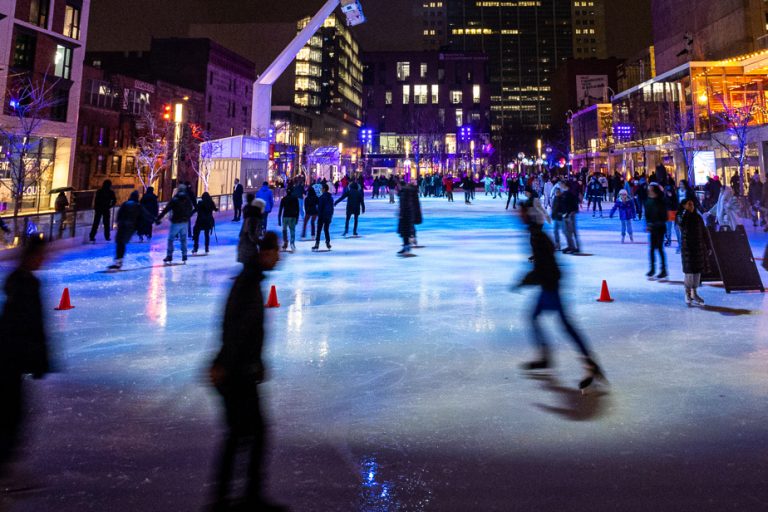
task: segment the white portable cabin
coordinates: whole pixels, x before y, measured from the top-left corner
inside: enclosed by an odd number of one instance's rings
[[[210,153],[212,157],[212,167],[209,179],[209,192],[214,195],[228,194],[232,191],[235,178],[239,179],[245,190],[254,190],[259,188],[263,182],[268,180],[269,150],[270,145],[269,140],[243,135],[214,140],[205,144],[215,144]]]

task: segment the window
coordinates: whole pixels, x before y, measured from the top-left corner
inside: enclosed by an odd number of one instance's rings
[[[107,141],[106,130],[104,127],[100,127],[98,130],[97,134],[96,145],[101,146],[103,147],[107,145]]]
[[[439,102],[439,85],[432,85],[431,87],[432,103],[434,104],[438,104]]]
[[[429,96],[428,87],[427,85],[414,85],[414,103],[416,104],[423,105],[428,103]]]
[[[391,105],[393,102],[393,95],[392,91],[386,91],[385,94],[385,104],[387,105]]]
[[[88,96],[86,100],[89,105],[101,108],[112,109],[114,105],[115,94],[110,84],[96,80],[91,80]]]
[[[459,109],[461,108],[455,110],[455,114],[456,124],[457,126],[461,126],[464,124],[463,119],[463,109]]]
[[[57,89],[53,94],[53,105],[50,110],[50,119],[56,121],[65,122],[67,119],[69,99],[69,87],[64,84]]]
[[[32,69],[34,64],[34,59],[36,47],[36,36],[24,33],[19,33],[16,37],[14,48],[13,65],[15,68],[28,69]]]
[[[480,103],[481,99],[481,87],[478,85],[474,85],[473,88],[473,103],[478,104]]]
[[[111,156],[110,169],[110,175],[114,175],[116,176],[120,175],[121,165],[121,157],[116,155]]]
[[[403,104],[406,105],[410,104],[410,86],[408,85],[404,85],[403,88]]]
[[[29,23],[45,28],[47,27],[49,8],[49,4],[50,0],[31,0],[30,7]]]
[[[127,109],[130,114],[138,115],[147,111],[150,101],[150,93],[131,89],[126,90]]]
[[[80,39],[80,24],[81,12],[79,7],[68,4],[65,9],[64,35],[73,39]]]
[[[428,65],[425,63],[421,63],[420,66],[420,78],[426,78],[428,71]]]
[[[69,80],[71,77],[72,59],[73,49],[59,44],[56,48],[54,74],[59,77]]]
[[[106,174],[106,159],[104,155],[100,154],[98,156],[97,154],[95,174],[102,175]]]
[[[136,162],[135,157],[131,156],[127,156],[125,159],[125,163],[124,172],[125,176],[133,176],[136,172]]]
[[[410,78],[410,62],[397,62],[397,79],[400,81],[404,81]]]
[[[450,96],[450,100],[452,104],[461,104],[463,100],[463,92],[461,91],[451,91]]]

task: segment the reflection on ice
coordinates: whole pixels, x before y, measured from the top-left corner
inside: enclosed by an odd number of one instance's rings
[[[148,319],[153,323],[161,327],[165,327],[167,320],[167,307],[165,283],[165,269],[160,266],[153,266],[151,270],[149,284],[147,291],[146,314]]]
[[[422,511],[427,510],[432,494],[431,490],[427,488],[426,483],[420,474],[413,476],[395,475],[393,479],[386,479],[382,474],[382,469],[375,457],[365,457],[361,464],[361,477],[360,504],[358,509],[364,512],[389,512],[397,510],[407,510]]]

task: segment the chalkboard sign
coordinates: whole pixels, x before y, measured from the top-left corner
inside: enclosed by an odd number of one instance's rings
[[[711,227],[707,229],[708,235],[706,239],[708,251],[707,257],[708,261],[709,272],[702,273],[701,280],[703,282],[722,282],[723,279],[721,273],[714,250],[712,240],[717,234],[716,229]]]
[[[727,293],[734,291],[747,291],[754,290],[765,291],[745,229],[743,225],[739,225],[735,231],[710,231],[710,237],[716,261]]]

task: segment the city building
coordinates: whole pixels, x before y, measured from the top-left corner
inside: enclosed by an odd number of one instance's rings
[[[642,51],[620,64],[617,69],[617,91],[623,91],[631,88],[655,77],[656,75],[656,65],[655,50],[654,46],[648,46]]]
[[[133,189],[143,190],[142,180],[156,189],[156,193],[162,198],[169,198],[173,185],[168,164],[158,180],[149,183],[148,170],[142,167],[138,155],[137,139],[148,135],[150,123],[154,122],[157,136],[163,139],[168,150],[161,158],[171,160],[174,119],[165,119],[167,109],[179,102],[183,103],[184,123],[200,125],[205,106],[205,98],[202,93],[160,80],[150,82],[86,65],[83,74],[83,87],[80,113],[78,125],[74,175],[72,185],[90,206],[89,195],[83,191],[94,191],[106,178],[111,180],[119,201],[125,200]],[[194,171],[185,160],[181,159],[177,180],[194,182],[198,181]]]
[[[401,173],[410,168],[411,174],[450,170],[464,170],[471,164],[478,166],[487,163],[492,151],[490,136],[490,118],[491,92],[487,69],[488,59],[483,54],[430,52],[371,52],[363,54],[366,123],[362,134],[365,165],[367,170],[378,169]]]
[[[652,0],[653,31],[658,73],[663,73],[689,61],[705,61],[725,59],[730,56],[750,53],[768,47],[768,4],[763,0]]]
[[[435,51],[438,50],[446,44],[448,40],[447,33],[447,4],[445,1],[423,0],[413,0],[421,6],[417,13],[420,14],[422,25],[422,49]]]
[[[619,89],[617,82],[617,69],[623,61],[615,58],[599,59],[572,59],[560,65],[553,75],[553,82],[558,85],[552,90],[552,124],[554,129],[566,125],[566,114],[600,103],[610,103],[610,99]]]
[[[609,56],[607,40],[606,11],[606,0],[573,0],[572,5],[573,33],[573,54],[576,59],[588,59],[592,58],[605,59]]]
[[[572,115],[569,120],[571,148],[571,166],[575,170],[587,169],[588,173],[600,173],[607,175],[612,173],[609,156],[613,143],[613,115],[611,103],[597,103],[581,110]]]
[[[515,2],[446,0],[448,26],[448,51],[477,52],[487,54],[491,88],[491,126],[497,148],[510,159],[522,148],[511,145],[522,132],[528,132],[527,143],[531,146],[539,133],[550,128],[552,121],[552,75],[560,64],[573,57],[573,34],[571,0],[542,0],[534,2]]]
[[[17,140],[24,139],[18,135],[28,135],[30,151],[35,155],[22,174],[13,170],[20,169],[19,145],[11,143],[4,136],[0,141],[0,147],[6,147],[0,154],[0,211],[16,210],[16,199],[21,198],[20,211],[46,210],[51,207],[55,198],[49,192],[54,189],[71,185],[80,101],[83,65],[87,35],[90,0],[0,0],[0,96],[3,105],[0,114],[0,128]],[[40,121],[31,131],[23,128],[17,113],[18,101],[26,102],[30,99],[19,99],[18,92],[32,83],[37,97],[45,104],[44,108],[32,110],[30,115]],[[21,196],[10,193],[15,184],[23,185],[24,192]]]

